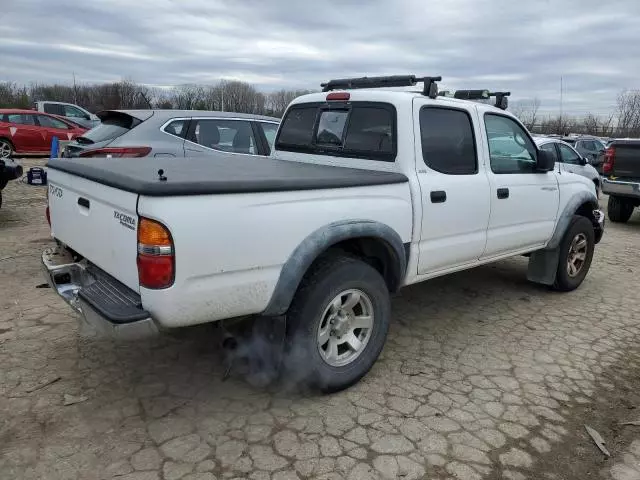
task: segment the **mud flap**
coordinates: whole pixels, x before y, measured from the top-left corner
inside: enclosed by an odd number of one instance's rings
[[[560,252],[558,247],[554,249],[534,251],[529,258],[528,270],[527,275],[527,279],[532,282],[550,286],[554,284],[556,277]]]

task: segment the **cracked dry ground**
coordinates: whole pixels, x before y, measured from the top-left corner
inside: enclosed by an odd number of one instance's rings
[[[216,337],[208,326],[136,344],[121,344],[79,337],[75,318],[50,289],[40,289],[39,253],[49,241],[43,215],[45,189],[12,183],[5,192],[5,204],[0,213],[0,479],[45,479],[200,480],[247,478],[256,480],[401,478],[406,479],[565,479],[612,478],[624,480],[640,479],[640,427],[621,426],[619,422],[640,420],[640,299],[638,295],[640,284],[640,214],[625,226],[609,224],[585,284],[576,292],[561,295],[525,282],[526,259],[518,258],[403,289],[393,303],[393,324],[382,356],[368,376],[350,390],[329,396],[303,394],[284,388],[255,389],[236,376],[222,383],[223,366]],[[583,424],[589,424],[603,435],[613,456],[606,460],[586,434]]]

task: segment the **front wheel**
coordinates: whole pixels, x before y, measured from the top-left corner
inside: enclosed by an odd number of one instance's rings
[[[287,348],[284,367],[287,376],[325,392],[335,392],[351,386],[363,377],[371,368],[381,352],[388,332],[390,317],[390,299],[386,284],[379,272],[363,261],[347,256],[328,256],[318,260],[305,277],[295,296],[287,316]]]
[[[8,140],[4,139],[0,139],[0,159],[7,159],[12,157],[13,153],[13,145]]]
[[[560,291],[570,291],[575,289],[581,285],[589,270],[592,260],[595,244],[595,235],[593,225],[590,220],[583,216],[575,215],[572,220],[561,242],[559,260],[554,288]]]

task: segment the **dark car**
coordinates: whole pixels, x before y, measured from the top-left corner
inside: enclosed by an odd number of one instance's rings
[[[562,141],[568,143],[574,147],[582,157],[587,159],[592,166],[602,175],[602,165],[604,162],[604,154],[606,147],[604,143],[598,137],[582,136],[570,136],[568,137],[563,137]]]
[[[214,155],[219,151],[235,153],[266,156],[270,154],[279,124],[279,119],[270,117],[238,113],[184,110],[110,110],[98,113],[101,123],[66,146],[62,156],[69,157],[143,157],[147,156],[164,157],[181,157]]]

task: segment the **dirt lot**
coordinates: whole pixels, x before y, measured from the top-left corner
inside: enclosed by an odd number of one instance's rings
[[[89,479],[154,480],[248,478],[255,480],[400,478],[408,479],[640,479],[640,426],[623,426],[619,423],[640,419],[640,213],[624,226],[609,224],[585,284],[576,293],[558,294],[525,282],[526,259],[520,258],[439,279],[403,290],[393,302],[394,319],[385,351],[371,373],[358,386],[332,396],[305,395],[285,387],[253,388],[237,375],[222,383],[224,368],[215,335],[206,327],[131,345],[79,337],[76,319],[50,289],[40,288],[39,253],[50,242],[44,215],[45,189],[12,182],[6,190],[0,221],[0,479]],[[603,435],[612,457],[606,458],[586,434],[585,423]]]

